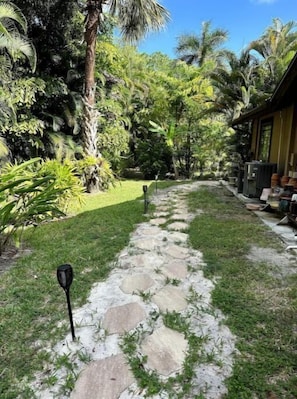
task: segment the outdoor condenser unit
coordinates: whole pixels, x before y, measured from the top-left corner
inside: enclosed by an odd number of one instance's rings
[[[244,196],[249,197],[260,198],[263,188],[271,188],[271,178],[272,174],[276,172],[277,164],[273,163],[265,163],[259,162],[253,161],[255,162],[246,162],[244,169],[243,194]]]

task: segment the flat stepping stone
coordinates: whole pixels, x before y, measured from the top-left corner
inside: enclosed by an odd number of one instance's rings
[[[190,256],[189,249],[184,247],[179,246],[174,244],[170,244],[172,245],[169,245],[165,248],[164,253],[174,258],[183,259],[185,259]]]
[[[154,215],[154,219],[155,218],[167,217],[169,214],[169,212],[159,211],[161,212],[154,212],[153,217]]]
[[[147,365],[150,369],[154,369],[160,374],[164,376],[168,376],[173,373],[178,371],[182,368],[186,355],[188,344],[183,335],[180,333],[163,326],[153,332],[153,334],[147,337],[142,344],[141,349],[144,355],[147,356]]]
[[[181,242],[182,243],[186,243],[188,240],[188,234],[181,232],[176,231],[172,231],[167,237],[170,241],[177,243]]]
[[[187,223],[183,222],[176,222],[169,224],[167,227],[168,230],[172,230],[179,231],[186,230],[190,227],[189,226]]]
[[[96,399],[100,398],[109,399],[118,399],[122,392],[135,382],[134,377],[123,355],[119,354],[120,355],[113,356],[90,363],[81,373],[70,396],[70,399]]]
[[[174,311],[178,312],[186,309],[188,304],[186,298],[185,293],[180,289],[176,287],[170,286],[166,286],[152,296],[152,302],[156,304],[159,308],[161,312],[174,312]]]
[[[149,238],[145,237],[143,238],[139,238],[132,241],[131,241],[133,244],[133,246],[139,249],[146,250],[150,251],[153,250],[160,245],[160,241],[154,238]]]
[[[184,279],[186,278],[188,274],[188,270],[187,265],[180,261],[175,261],[171,263],[167,265],[166,265],[162,268],[162,272],[166,277],[176,279]]]
[[[153,218],[155,219],[151,219],[150,222],[152,225],[156,225],[158,226],[166,223],[167,221],[167,219],[165,218]]]
[[[132,268],[134,269],[138,267],[145,268],[153,269],[161,267],[164,262],[164,258],[161,256],[151,252],[149,252],[145,254],[135,255],[130,256],[128,255],[120,259],[120,264],[122,268],[127,269]]]
[[[124,279],[120,287],[123,292],[129,294],[140,291],[141,292],[148,290],[150,288],[155,285],[155,281],[147,274],[140,274],[136,275],[128,276],[128,277]]]
[[[164,212],[168,213],[170,210],[170,208],[167,204],[166,206],[162,205],[160,206],[158,206],[158,211],[160,212]]]
[[[162,231],[163,230],[157,227],[158,226],[153,226],[149,225],[148,227],[141,229],[140,234],[146,236],[155,236],[161,233]]]
[[[146,314],[143,308],[137,303],[129,303],[129,304],[113,307],[108,309],[104,317],[102,327],[110,334],[123,334],[133,329],[142,321],[146,318]]]
[[[190,215],[187,213],[180,212],[180,214],[177,210],[170,218],[173,220],[181,220],[185,221],[189,219]]]

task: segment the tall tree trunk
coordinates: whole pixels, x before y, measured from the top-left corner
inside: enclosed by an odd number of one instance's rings
[[[185,176],[188,180],[190,178],[191,174],[191,154],[192,156],[191,147],[191,139],[190,134],[188,131],[187,134],[186,146],[185,155]]]
[[[174,153],[172,153],[172,161],[174,172],[175,180],[178,180],[179,178],[179,174],[177,166],[177,163]],[[172,151],[174,151],[173,148]]]
[[[98,112],[96,108],[96,93],[95,70],[96,48],[96,41],[100,19],[102,12],[102,6],[103,0],[89,0],[87,6],[87,17],[85,27],[86,56],[85,59],[85,80],[83,98],[84,111],[83,114],[83,146],[85,156],[99,157],[97,146],[97,134]],[[94,192],[99,190],[99,182],[98,169],[96,165],[90,167],[85,176],[86,182],[86,187],[88,192]]]

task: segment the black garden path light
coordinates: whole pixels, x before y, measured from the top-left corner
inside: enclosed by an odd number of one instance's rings
[[[67,264],[63,264],[57,268],[57,278],[60,285],[64,290],[66,295],[68,308],[69,317],[71,329],[71,331],[73,342],[75,339],[75,335],[73,322],[71,306],[70,299],[69,289],[73,280],[73,270],[71,265]]]
[[[155,190],[157,194],[158,186],[158,176],[159,178],[158,174],[156,175],[155,176]]]
[[[143,185],[144,201],[144,213],[147,213],[148,207],[148,203],[147,192],[148,188],[147,185]]]

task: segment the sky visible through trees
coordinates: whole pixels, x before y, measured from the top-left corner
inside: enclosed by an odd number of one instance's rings
[[[229,39],[226,43],[226,47],[238,54],[250,42],[258,38],[272,22],[273,18],[280,18],[283,23],[297,19],[296,3],[291,0],[224,0],[226,1],[212,0],[205,1],[199,0],[186,0],[182,2],[178,0],[162,0],[162,4],[168,9],[171,15],[171,21],[162,32],[149,34],[147,39],[142,41],[139,46],[139,50],[149,53],[160,51],[172,57],[175,57],[176,38],[182,34],[189,33],[197,33],[200,29],[202,22],[211,21],[212,27],[223,29],[229,31]]]

